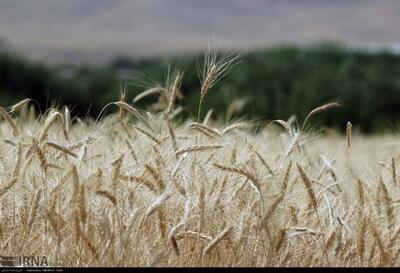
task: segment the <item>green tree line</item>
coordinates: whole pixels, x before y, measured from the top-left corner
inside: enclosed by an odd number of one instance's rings
[[[216,86],[207,95],[203,105],[204,109],[212,108],[219,119],[224,120],[242,117],[259,120],[286,119],[295,114],[301,122],[310,109],[330,101],[340,102],[344,107],[313,117],[313,123],[343,129],[347,121],[359,126],[365,132],[378,131],[396,126],[400,119],[400,55],[385,51],[372,53],[358,50],[350,50],[338,45],[320,45],[312,47],[283,46],[264,50],[252,51],[243,57],[238,65]],[[178,102],[185,107],[181,117],[196,116],[199,98],[199,81],[196,65],[204,62],[201,55],[184,56],[179,58],[136,60],[120,57],[107,64],[97,66],[89,65],[49,65],[42,63],[33,62],[10,51],[3,50],[0,54],[0,105],[7,106],[27,97],[36,99],[44,108],[53,102],[72,106],[75,114],[96,116],[107,102],[118,100],[125,79],[129,102],[136,95],[157,82],[161,84],[166,80],[168,69],[182,68],[185,72],[182,88],[184,99]],[[149,97],[139,102],[136,107],[143,108],[156,101],[156,97]]]

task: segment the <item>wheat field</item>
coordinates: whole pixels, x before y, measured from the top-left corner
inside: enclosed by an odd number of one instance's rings
[[[27,99],[7,108],[1,108],[0,144],[0,235],[1,255],[16,256],[46,256],[53,265],[70,266],[250,266],[399,266],[400,228],[397,214],[400,197],[397,164],[399,158],[397,136],[368,136],[352,133],[352,124],[348,122],[346,132],[308,130],[313,116],[341,105],[330,103],[313,109],[300,127],[294,118],[258,124],[258,130],[254,130],[254,123],[246,121],[223,123],[213,120],[209,112],[201,119],[201,105],[208,91],[235,63],[237,55],[219,59],[212,53],[206,57],[202,76],[198,119],[177,123],[175,118],[181,109],[174,104],[183,76],[181,72],[172,73],[165,86],[147,90],[135,98],[134,103],[147,95],[159,94],[162,111],[147,112],[138,110],[125,101],[126,94],[121,94],[120,100],[105,106],[112,114],[102,115],[97,119],[71,117],[68,107],[50,108],[43,114],[35,112],[35,101]]]

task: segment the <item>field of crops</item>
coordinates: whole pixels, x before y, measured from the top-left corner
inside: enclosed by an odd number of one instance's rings
[[[97,120],[72,118],[67,107],[49,109],[43,114],[35,114],[35,102],[28,99],[8,108],[0,108],[3,121],[0,125],[0,236],[1,254],[9,256],[46,256],[51,263],[67,266],[366,266],[398,266],[400,249],[398,212],[400,180],[397,173],[398,145],[396,136],[366,137],[352,133],[352,123],[347,123],[347,131],[341,134],[330,131],[319,132],[309,130],[313,117],[323,111],[334,111],[338,104],[332,103],[313,109],[304,123],[293,119],[256,125],[246,121],[220,124],[208,113],[204,119],[190,120],[177,124],[174,118],[181,110],[173,104],[183,75],[175,71],[164,87],[145,91],[137,99],[153,93],[160,94],[159,105],[164,105],[162,111],[151,113],[140,111],[125,102],[123,93],[120,101],[108,104],[106,109],[117,113],[101,116]],[[236,56],[218,60],[209,54],[204,66],[201,90],[201,102],[221,76],[233,67]]]

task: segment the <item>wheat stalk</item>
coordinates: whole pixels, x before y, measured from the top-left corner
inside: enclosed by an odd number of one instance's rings
[[[112,163],[113,167],[114,167],[113,170],[111,186],[112,189],[115,190],[118,183],[121,171],[122,165],[124,158],[124,154],[123,154],[116,160]]]
[[[188,147],[185,147],[178,150],[175,154],[178,155],[191,152],[205,151],[219,149],[223,147],[222,145],[216,144],[214,145],[196,145]]]
[[[124,102],[118,101],[120,102],[116,102],[110,103],[116,105],[121,108],[119,109],[124,109],[133,116],[137,118],[139,120],[151,131],[153,131],[153,129],[151,125],[141,113],[133,107]]]
[[[394,226],[394,221],[395,217],[392,205],[392,200],[390,196],[386,186],[383,180],[382,175],[379,180],[379,186],[382,191],[383,195],[383,199],[386,209],[387,220],[390,228]]]
[[[13,134],[14,136],[18,135],[19,131],[18,131],[17,127],[11,117],[6,110],[2,107],[0,107],[0,113],[9,124],[13,130]]]
[[[209,253],[212,249],[216,247],[217,244],[228,236],[232,229],[232,226],[230,226],[225,229],[210,242],[208,246],[204,249],[204,253],[205,255]]]
[[[280,250],[282,246],[286,236],[286,231],[285,229],[281,229],[276,237],[275,242],[275,244],[274,249],[276,253]]]
[[[161,143],[161,141],[153,135],[149,133],[137,126],[134,126],[134,128],[138,130],[140,132],[146,136],[151,140],[155,142],[156,144],[160,145]]]
[[[396,163],[394,158],[392,157],[391,156],[391,161],[392,177],[393,183],[396,188],[397,185],[397,180],[396,167]]]
[[[199,222],[199,232],[201,233],[203,230],[205,223],[205,187],[204,183],[200,183],[199,202],[200,217]]]
[[[228,133],[233,131],[237,129],[248,128],[250,127],[248,123],[242,122],[243,123],[238,123],[230,125],[223,129],[223,130],[221,134],[224,135],[228,134]]]
[[[172,194],[169,192],[164,192],[163,194],[155,199],[148,208],[146,212],[146,215],[147,217],[153,214],[164,202],[170,198]]]
[[[58,117],[61,121],[62,120],[62,116],[59,112],[55,111],[49,116],[47,118],[44,124],[41,132],[39,136],[39,142],[43,142],[47,136],[48,132],[49,131],[51,127],[57,119]]]
[[[364,217],[363,219],[362,217],[361,222],[359,225],[360,229],[358,235],[358,251],[360,258],[361,263],[363,263],[364,262],[365,248],[366,227],[366,221]]]
[[[261,221],[262,225],[263,226],[267,225],[267,222],[268,220],[274,212],[279,204],[284,200],[287,188],[289,178],[292,164],[292,161],[290,161],[284,175],[283,181],[280,192],[278,198],[277,196],[271,204],[268,210],[264,216]]]
[[[11,106],[9,111],[10,113],[14,113],[16,112],[25,106],[31,101],[32,101],[32,100],[28,98],[23,100],[22,100],[19,102]]]
[[[145,170],[149,171],[148,172],[154,179],[157,183],[158,187],[160,193],[164,191],[165,189],[165,184],[162,178],[162,175],[156,170],[148,164],[146,162],[144,165]]]
[[[35,218],[37,210],[41,195],[41,189],[38,189],[35,194],[32,200],[31,208],[29,214],[28,223],[28,227],[31,227]]]
[[[271,168],[267,163],[264,158],[260,155],[258,151],[254,150],[254,151],[256,155],[260,161],[265,167],[270,175],[274,175],[274,173]]]
[[[166,88],[158,86],[156,87],[155,87],[145,90],[139,94],[134,97],[133,102],[134,103],[135,103],[144,98],[151,95],[156,94],[160,94],[164,92]]]
[[[347,122],[346,128],[347,144],[348,148],[352,147],[351,146],[352,134],[352,126],[351,122]]]
[[[341,107],[342,106],[338,103],[334,102],[330,103],[328,103],[321,106],[317,107],[310,111],[306,118],[305,119],[302,126],[303,129],[305,125],[309,118],[313,116],[318,113],[320,113],[326,111],[330,109]]]
[[[246,177],[250,182],[251,180],[251,184],[256,191],[260,196],[262,195],[261,192],[260,184],[259,182],[254,175],[251,174],[247,171],[246,170],[235,167],[226,166],[215,163],[213,163],[213,166],[224,171],[238,174]]]
[[[78,198],[77,202],[79,210],[80,220],[84,223],[86,222],[87,216],[86,204],[85,191],[85,187],[82,183],[79,188]]]
[[[46,145],[62,152],[75,158],[79,157],[76,154],[66,147],[50,141],[46,141],[45,143]]]
[[[183,77],[183,72],[179,70],[176,70],[173,74],[175,75],[174,79],[172,83],[167,90],[168,90],[169,95],[168,98],[168,105],[166,111],[165,111],[168,116],[171,112],[172,112],[175,101],[175,98],[182,83]]]
[[[318,206],[316,197],[313,188],[312,190],[312,186],[311,182],[302,168],[299,164],[297,164],[297,168],[299,172],[301,179],[303,182],[307,191],[309,198],[311,204],[318,218],[319,223],[320,222],[318,213],[318,209],[317,206]]]
[[[210,127],[206,125],[199,123],[191,123],[189,126],[189,128],[192,128],[200,131],[205,133],[209,136],[213,138],[214,137],[220,137],[221,135],[218,130]]]
[[[117,205],[117,200],[115,196],[111,193],[109,191],[103,190],[99,190],[95,191],[95,194],[106,198],[107,199],[115,206]]]
[[[166,121],[168,130],[171,140],[174,151],[177,152],[179,148],[178,147],[177,141],[176,138],[173,127],[171,124],[171,122],[167,119]]]

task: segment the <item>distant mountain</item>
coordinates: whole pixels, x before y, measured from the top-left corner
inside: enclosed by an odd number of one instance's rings
[[[306,43],[324,40],[342,41],[356,44],[375,43],[400,43],[400,33],[398,29],[400,22],[400,1],[383,0],[379,1],[369,0],[352,1],[340,0],[331,1],[301,0],[111,0],[0,0],[0,37],[4,37],[10,45],[15,47],[32,58],[54,62],[63,61],[77,61],[103,62],[116,55],[126,55],[135,57],[188,52],[204,49],[213,38],[224,47],[260,47],[274,45],[281,43]]]

